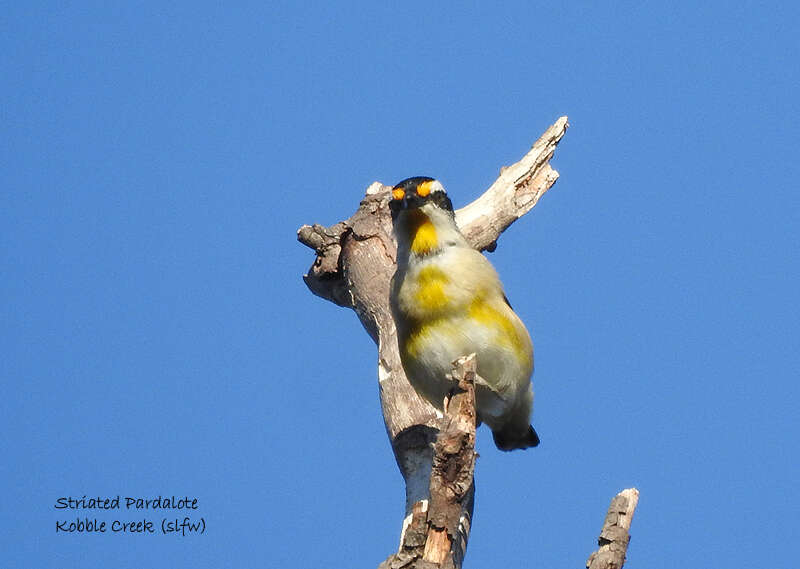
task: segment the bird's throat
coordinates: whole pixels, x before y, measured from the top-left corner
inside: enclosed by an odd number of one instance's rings
[[[408,213],[408,223],[410,239],[410,251],[418,255],[426,255],[439,248],[437,232],[435,226],[428,216],[418,210],[415,210]]]

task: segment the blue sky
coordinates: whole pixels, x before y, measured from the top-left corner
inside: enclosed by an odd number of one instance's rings
[[[476,516],[465,567],[533,566],[580,567],[593,548],[609,500],[618,490],[635,485],[641,492],[627,568],[734,567],[756,558],[763,567],[790,567],[796,558],[800,421],[798,268],[800,46],[795,35],[800,10],[795,3],[639,3],[550,5],[474,3],[442,4],[149,3],[13,3],[0,15],[0,180],[0,364],[3,455],[0,548],[4,567],[374,567],[397,547],[404,490],[386,438],[378,402],[375,349],[352,313],[312,296],[300,280],[313,255],[294,239],[302,223],[332,224],[351,215],[369,183],[427,174],[441,179],[458,208],[475,198],[561,114],[572,124],[552,162],[562,177],[534,210],[507,231],[490,257],[535,341],[538,449],[510,454],[497,452],[485,428],[478,435]],[[53,507],[60,496],[158,496],[195,496],[208,530],[200,536],[55,534],[56,521],[71,517]],[[125,511],[91,516],[108,522],[162,516]]]

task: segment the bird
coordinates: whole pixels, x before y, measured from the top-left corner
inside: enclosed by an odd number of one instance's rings
[[[392,188],[389,204],[397,247],[397,267],[390,286],[390,306],[397,331],[398,345],[403,369],[416,392],[441,411],[445,397],[454,386],[448,375],[456,358],[475,353],[477,358],[476,407],[478,424],[484,423],[491,429],[496,447],[504,451],[534,447],[540,443],[539,436],[531,424],[534,394],[530,379],[533,372],[533,344],[528,331],[509,303],[497,272],[485,256],[470,245],[457,226],[452,203],[439,180],[425,176],[415,176],[401,181]]]

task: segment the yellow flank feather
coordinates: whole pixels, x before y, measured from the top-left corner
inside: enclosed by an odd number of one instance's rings
[[[426,328],[433,323],[429,323],[429,324],[416,327],[408,336],[405,342],[400,345],[401,350],[407,355],[414,358],[418,356],[421,345],[420,343],[426,334]]]
[[[440,326],[439,333],[445,330],[444,326],[446,322],[446,318],[436,318],[417,324],[408,335],[407,339],[400,347],[409,357],[416,358],[419,354],[421,349],[424,348],[426,340],[430,333]]]
[[[438,311],[447,306],[448,300],[445,290],[445,286],[449,281],[447,275],[439,268],[435,266],[427,266],[419,271],[417,278],[417,284],[418,288],[414,296],[420,307],[425,310],[434,312]]]
[[[527,355],[523,338],[520,335],[513,322],[502,312],[490,304],[486,302],[484,295],[478,295],[471,303],[468,309],[469,317],[482,325],[496,329],[499,332],[498,337],[498,341],[504,343],[513,349],[516,355],[522,360],[527,359]]]

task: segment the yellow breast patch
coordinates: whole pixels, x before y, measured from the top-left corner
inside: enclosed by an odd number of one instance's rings
[[[446,295],[445,288],[449,281],[447,275],[439,268],[435,266],[427,266],[419,271],[417,278],[417,289],[414,296],[420,308],[426,311],[437,311],[445,307],[448,303],[448,299]]]

